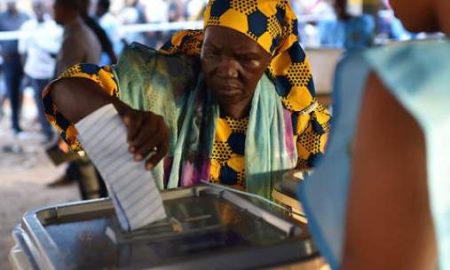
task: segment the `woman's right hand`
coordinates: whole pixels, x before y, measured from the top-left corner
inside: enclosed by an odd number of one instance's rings
[[[153,113],[148,111],[141,111],[135,110],[127,106],[120,106],[122,107],[119,112],[128,130],[127,138],[130,152],[136,161],[146,160],[145,167],[148,171],[155,167],[168,152],[169,144],[169,130],[162,116]]]

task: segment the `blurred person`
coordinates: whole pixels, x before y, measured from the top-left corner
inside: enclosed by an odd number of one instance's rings
[[[333,20],[335,16],[332,6],[328,1],[320,0],[295,0],[297,1],[292,1],[294,10],[298,14],[309,16],[316,19],[308,21],[300,21],[298,24],[299,31],[301,39],[301,43],[306,47],[321,47],[321,25],[323,21]]]
[[[150,1],[146,1],[145,4],[145,9],[144,9],[146,21],[148,23],[163,23],[168,22],[168,16],[169,2],[166,0],[154,0]],[[148,32],[143,33],[145,42],[144,43],[149,46],[154,48],[158,48],[164,44],[168,37],[169,33],[166,31],[154,31]]]
[[[144,11],[144,7],[139,3],[139,0],[125,0],[125,6],[119,13],[117,17],[121,24],[124,25],[140,24],[147,23],[146,15]],[[145,43],[145,35],[141,33],[137,32],[129,32],[124,35],[127,42],[129,44],[135,41],[138,42]]]
[[[69,67],[81,62],[90,62],[99,63],[101,54],[101,46],[95,34],[85,23],[81,15],[85,10],[85,6],[81,6],[79,0],[55,0],[53,7],[55,21],[64,27],[64,31],[62,45],[57,57],[56,74],[60,74]],[[79,185],[82,199],[99,198],[99,189],[101,189],[96,170],[85,155],[81,155],[78,159],[69,163],[65,175],[48,185],[54,187],[77,181]],[[47,114],[56,108],[45,107]]]
[[[167,22],[168,20],[168,7],[169,5],[168,0],[151,0],[153,1],[149,1],[145,2],[145,4],[144,9],[146,22],[151,23],[160,23]]]
[[[61,46],[62,38],[62,28],[57,25],[47,12],[43,1],[37,1],[33,3],[33,9],[35,17],[25,22],[20,29],[23,33],[18,44],[19,50],[24,60],[24,73],[29,79],[34,92],[35,100],[38,111],[38,115],[41,126],[41,130],[45,137],[47,142],[50,142],[53,136],[53,131],[45,116],[44,108],[41,97],[44,88],[54,76],[56,63],[56,56]]]
[[[300,195],[314,240],[333,269],[353,270],[404,269],[413,270],[450,269],[450,150],[450,90],[450,41],[450,1],[446,0],[390,0],[392,8],[407,30],[412,32],[445,33],[445,38],[419,41],[398,42],[365,50],[350,55],[337,67],[337,86],[336,97],[340,103],[335,104],[335,120],[326,155],[316,168],[315,172],[300,189]]]
[[[207,2],[207,0],[189,0],[187,4],[187,12],[188,20],[193,21],[201,20],[202,15],[203,13],[202,12],[206,6]]]
[[[112,44],[110,38],[94,17],[90,16],[89,12],[91,3],[90,0],[78,0],[80,7],[80,13],[81,17],[85,23],[93,32],[97,38],[100,43],[102,51],[106,54],[109,59],[108,64],[115,64],[117,61],[117,57]]]
[[[181,0],[169,0],[168,15],[168,21],[171,22],[176,22],[185,21],[187,17],[186,5],[185,1]]]
[[[3,59],[3,67],[6,89],[11,108],[11,122],[14,133],[17,134],[21,132],[20,121],[21,93],[21,85],[23,77],[23,68],[20,55],[18,49],[18,40],[4,40],[0,42],[1,48],[1,52]],[[6,11],[0,13],[0,31],[15,31],[19,30],[23,23],[28,20],[29,16],[24,13],[19,11],[14,0],[7,0],[6,7],[7,7]]]
[[[4,109],[3,111],[4,104],[7,98],[7,95],[5,87],[2,85],[0,85],[0,119],[2,118],[4,114]],[[1,71],[0,70],[1,74],[3,74],[3,71]],[[3,75],[2,78],[1,76],[2,80],[3,80]],[[0,50],[1,52],[1,47]]]
[[[390,40],[408,40],[413,38],[413,34],[408,32],[403,26],[400,20],[395,17],[392,9],[388,1],[384,0],[382,8],[378,11],[377,18],[377,41],[384,43],[388,42]]]
[[[115,55],[119,55],[123,48],[125,44],[125,40],[123,39],[123,35],[121,29],[121,25],[117,18],[110,12],[110,0],[98,0],[97,3],[95,14],[99,24],[103,29],[106,33],[112,44]],[[111,62],[107,61],[108,55],[103,51],[100,63],[104,65],[111,64]]]
[[[363,14],[355,16],[348,13],[348,0],[335,0],[335,8],[338,19],[342,26],[344,33],[344,48],[348,51],[358,50],[366,48],[372,46],[374,41],[375,33],[375,20],[373,14]]]
[[[356,50],[360,50],[372,46],[374,42],[375,32],[375,28],[376,28],[374,16],[370,14],[353,15],[349,13],[348,8],[347,0],[337,0],[334,2],[335,14],[334,18],[329,16],[328,19],[319,21],[318,24],[320,39],[321,44],[325,47],[329,47],[344,48],[347,52]]]
[[[58,24],[63,26],[64,30],[62,45],[57,57],[56,74],[58,75],[68,68],[80,62],[90,62],[99,63],[101,52],[101,46],[95,34],[85,23],[81,15],[84,11],[77,0],[55,0],[54,5],[54,19]]]

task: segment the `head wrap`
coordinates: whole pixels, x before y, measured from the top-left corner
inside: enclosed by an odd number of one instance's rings
[[[273,57],[266,72],[275,85],[277,92],[286,108],[294,112],[301,112],[309,109],[315,102],[314,84],[310,70],[310,66],[303,50],[298,42],[298,21],[288,1],[284,0],[210,0],[204,14],[204,28],[213,25],[227,27],[242,33],[256,42]],[[196,56],[200,55],[203,39],[203,31],[193,30],[177,32],[162,48],[162,51],[171,54],[183,54]]]

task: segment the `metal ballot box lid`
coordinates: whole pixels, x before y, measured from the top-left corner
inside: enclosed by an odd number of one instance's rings
[[[208,186],[198,186],[191,188],[166,191],[161,193],[167,213],[170,219],[152,224],[143,229],[129,233],[121,231],[110,199],[104,199],[58,205],[28,212],[13,233],[16,243],[10,254],[10,261],[16,269],[30,268],[39,269],[103,269],[107,268],[134,269],[237,269],[268,267],[305,260],[317,255],[317,251],[311,240],[306,236],[299,223],[286,217],[272,206],[261,201],[245,198],[232,192]]]

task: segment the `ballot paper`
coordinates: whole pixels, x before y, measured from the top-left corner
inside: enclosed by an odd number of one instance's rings
[[[109,104],[100,108],[79,121],[75,126],[78,132],[78,138],[87,154],[99,171],[106,183],[111,198],[121,227],[126,231],[132,231],[143,227],[149,224],[167,217],[158,188],[150,172],[145,170],[144,161],[138,162],[133,160],[133,157],[128,150],[127,135],[127,130],[122,120],[113,105]]]

